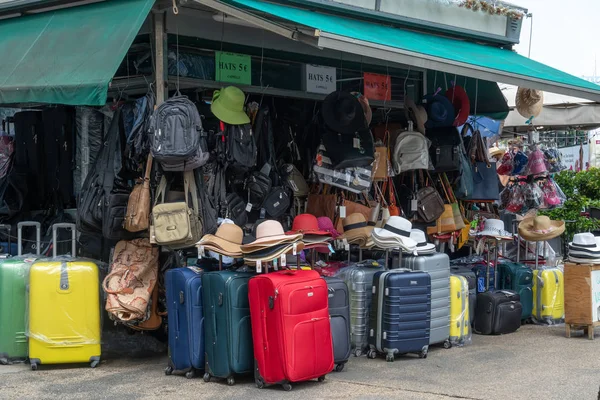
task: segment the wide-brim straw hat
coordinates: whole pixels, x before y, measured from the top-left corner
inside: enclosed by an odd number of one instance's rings
[[[304,250],[305,246],[303,242],[297,242],[293,243],[287,243],[273,247],[274,248],[260,250],[251,254],[244,254],[244,260],[254,263],[258,261],[264,262],[268,262],[276,259],[280,257],[285,254],[293,252],[294,246],[295,244],[296,248],[296,254]]]
[[[543,91],[533,89],[523,88],[518,88],[515,101],[516,108],[520,115],[527,119],[534,117],[538,117],[543,109]]]
[[[242,255],[241,247],[244,235],[242,229],[237,225],[229,223],[222,223],[219,227],[214,235],[210,234],[204,235],[196,245],[198,247],[203,246],[207,250],[213,251],[219,254],[226,255],[232,257],[238,257]]]
[[[299,241],[302,237],[302,234],[298,234],[286,235],[280,222],[273,220],[266,220],[258,225],[256,231],[256,240],[248,244],[241,246],[241,249],[244,254],[253,252],[258,250],[285,243],[291,243]]]
[[[344,231],[343,235],[339,238],[345,239],[351,244],[358,244],[362,246],[366,243],[366,240],[370,237],[374,227],[368,225],[367,221],[365,217],[362,213],[353,213],[348,216],[344,219],[342,223]]]
[[[546,216],[538,216],[536,217],[525,219],[519,223],[518,230],[521,237],[528,241],[545,241],[550,240],[559,236],[565,231],[565,221],[556,221],[550,220],[550,218]]]
[[[421,105],[417,106],[413,99],[408,96],[406,96],[404,104],[404,108],[405,114],[406,119],[411,121],[415,124],[414,129],[423,134],[426,134],[425,125],[428,118],[426,109]]]

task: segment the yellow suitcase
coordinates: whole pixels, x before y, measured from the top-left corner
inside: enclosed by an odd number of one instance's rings
[[[37,261],[31,266],[30,273],[29,308],[29,356],[32,370],[37,370],[39,364],[52,364],[91,363],[92,368],[97,366],[101,357],[100,291],[98,268],[95,263],[65,257],[64,260]],[[53,256],[56,257],[56,247],[57,229],[66,228],[72,230],[72,255],[75,255],[76,228],[74,224],[53,224]]]
[[[451,275],[450,280],[450,342],[454,345],[463,345],[471,342],[471,331],[469,311],[469,288],[467,279],[459,275]]]
[[[560,323],[564,318],[564,278],[563,271],[557,268],[541,268],[533,271],[533,318],[538,321],[550,324]]]

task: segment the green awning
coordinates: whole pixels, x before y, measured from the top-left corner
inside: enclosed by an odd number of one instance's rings
[[[41,103],[76,105],[105,105],[109,84],[154,4],[154,0],[111,0],[103,2],[69,8],[0,21],[0,104]]]
[[[319,47],[372,57],[421,68],[465,76],[489,81],[506,83],[589,99],[600,102],[600,86],[524,57],[513,51],[471,42],[393,27],[371,22],[256,0],[194,0],[205,5],[209,3],[239,7],[253,16],[247,18],[248,22],[257,23],[257,17],[265,19],[265,28],[269,29],[269,23],[282,19],[302,27],[309,27],[317,30],[312,33]],[[285,26],[273,26],[272,30],[279,33]],[[297,29],[296,36],[305,30]],[[245,19],[243,16],[232,14],[239,18]]]

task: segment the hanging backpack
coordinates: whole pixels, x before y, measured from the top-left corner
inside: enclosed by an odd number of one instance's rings
[[[395,173],[399,174],[406,171],[423,169],[428,170],[430,165],[429,153],[430,141],[422,134],[419,132],[407,131],[400,134],[396,140],[393,155],[393,164]]]
[[[152,145],[152,153],[154,158],[159,161],[165,171],[191,171],[203,165],[208,161],[209,155],[207,147],[205,133],[202,126],[201,118],[195,105],[186,96],[177,96],[167,100],[154,111],[151,122],[151,130],[153,134]]]
[[[446,127],[440,128],[427,129],[427,136],[431,141],[431,145],[429,148],[429,153],[436,173],[455,171],[461,171],[461,158],[460,153],[464,147],[459,133],[455,127]]]
[[[256,165],[257,157],[257,148],[252,128],[250,124],[246,124],[242,125],[227,125],[225,134],[227,145],[227,160],[228,164],[234,167],[245,169],[250,169]]]
[[[248,200],[251,205],[253,210],[259,209],[272,187],[272,182],[269,176],[271,168],[269,164],[265,164],[261,170],[252,172],[246,181],[246,186],[248,193]]]
[[[231,193],[226,196],[227,208],[227,213],[225,216],[233,221],[237,225],[241,227],[247,223],[248,219],[245,203],[239,195],[235,193]]]

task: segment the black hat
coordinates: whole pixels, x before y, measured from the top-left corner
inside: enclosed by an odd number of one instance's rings
[[[353,134],[368,127],[363,109],[357,97],[348,92],[336,91],[329,94],[324,100],[322,107],[322,114],[324,121],[328,128],[337,133],[348,134]]]

